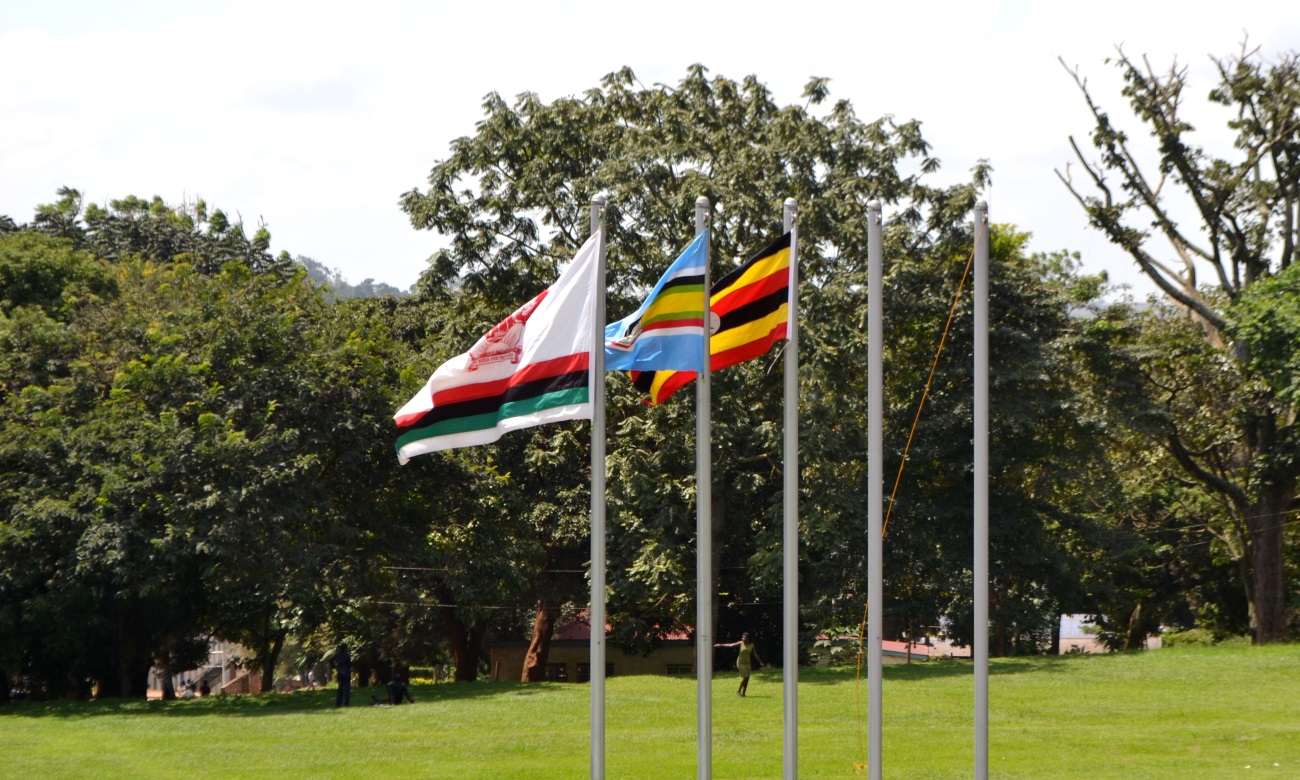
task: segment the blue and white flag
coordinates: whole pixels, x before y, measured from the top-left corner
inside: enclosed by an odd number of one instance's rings
[[[605,330],[605,368],[609,371],[702,371],[704,366],[704,286],[707,233],[702,231],[672,264],[637,311],[620,321],[608,325]]]

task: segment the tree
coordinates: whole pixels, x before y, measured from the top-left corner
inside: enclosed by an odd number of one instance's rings
[[[1287,520],[1296,508],[1300,463],[1294,399],[1279,391],[1278,380],[1262,368],[1277,365],[1276,342],[1240,334],[1238,302],[1250,299],[1253,286],[1289,268],[1300,250],[1300,55],[1292,51],[1271,61],[1244,45],[1238,54],[1216,60],[1220,82],[1208,93],[1209,102],[1229,109],[1228,127],[1235,133],[1233,153],[1221,157],[1197,145],[1184,111],[1187,70],[1175,63],[1163,74],[1120,51],[1113,61],[1124,77],[1123,96],[1156,145],[1158,160],[1145,163],[1141,145],[1100,106],[1077,68],[1071,72],[1096,122],[1091,137],[1100,158],[1091,159],[1070,139],[1084,176],[1080,182],[1068,167],[1058,174],[1088,215],[1089,223],[1127,253],[1170,302],[1198,326],[1205,348],[1188,352],[1188,359],[1213,363],[1219,393],[1203,393],[1195,382],[1161,384],[1153,371],[1150,402],[1157,413],[1145,417],[1145,431],[1164,446],[1186,474],[1223,500],[1216,521],[1228,536],[1238,529],[1253,640],[1261,644],[1288,636]],[[1209,376],[1189,363],[1183,375]]]
[[[90,630],[96,609],[81,593],[64,587],[53,572],[75,568],[76,561],[67,554],[79,526],[69,493],[78,476],[66,457],[66,421],[59,406],[85,397],[74,389],[86,372],[78,356],[74,323],[83,308],[116,293],[108,266],[77,250],[67,240],[18,231],[0,239],[0,376],[0,519],[0,668],[56,694],[84,695],[88,690],[83,678],[87,653],[97,639]]]
[[[409,191],[401,201],[416,228],[436,229],[451,238],[417,284],[417,299],[474,308],[436,333],[411,331],[415,345],[438,334],[463,346],[548,281],[586,235],[590,196],[608,192],[610,319],[632,309],[692,233],[691,216],[698,195],[711,199],[715,276],[780,232],[781,202],[795,196],[800,206],[803,325],[801,392],[803,598],[811,628],[834,599],[859,599],[865,591],[865,382],[866,205],[873,198],[901,207],[886,229],[891,289],[891,409],[897,459],[918,391],[971,240],[968,213],[990,171],[981,163],[967,184],[936,188],[927,178],[939,167],[916,122],[860,121],[846,101],[826,106],[826,79],[811,80],[802,106],[778,106],[755,76],[735,82],[695,66],[679,84],[642,87],[628,69],[608,75],[597,90],[547,103],[525,93],[512,104],[489,94],[476,133],[454,142],[450,156],[432,168],[427,189]],[[999,233],[1000,364],[1006,367],[998,416],[1008,470],[998,487],[1005,532],[1000,544],[1006,636],[1042,631],[1051,616],[1044,594],[1059,602],[1072,573],[1071,550],[1053,540],[1063,526],[1088,526],[1083,516],[1057,512],[1048,489],[1067,479],[1071,467],[1033,468],[1037,459],[1065,457],[1071,444],[1091,434],[1069,409],[1072,389],[1059,370],[1072,339],[1066,298],[1042,290],[1048,271],[1024,256],[1022,235]],[[694,404],[689,390],[659,407],[645,408],[622,376],[611,375],[608,399],[611,622],[616,642],[644,651],[665,631],[694,622]],[[774,355],[715,374],[713,395],[714,485],[713,528],[719,632],[764,626],[766,637],[779,639],[781,484],[781,381]],[[969,368],[949,364],[939,392],[942,411],[925,433],[924,464],[916,471],[925,496],[900,508],[889,573],[898,611],[930,626],[943,608],[963,608],[956,593],[969,576],[969,459]],[[587,508],[573,500],[558,515],[580,528]],[[505,440],[478,458],[504,465]],[[570,469],[588,478],[581,457],[569,456]],[[971,341],[967,324],[953,355]],[[540,433],[527,446],[546,447]]]
[[[62,186],[57,192],[58,202],[38,205],[32,226],[36,230],[70,240],[76,248],[88,250],[97,257],[112,261],[137,256],[156,261],[188,263],[201,273],[215,274],[228,262],[236,262],[257,273],[276,272],[285,275],[291,273],[291,262],[286,252],[273,258],[269,252],[271,236],[265,225],[260,225],[251,239],[246,235],[242,219],[233,222],[220,208],[210,212],[202,199],[172,207],[157,196],[147,200],[134,196],[109,201],[107,207],[91,204],[83,209],[83,197],[77,189]]]
[[[865,207],[870,198],[909,204],[899,222],[913,246],[952,235],[953,220],[972,205],[976,186],[986,180],[986,168],[977,168],[973,184],[944,189],[926,185],[923,173],[904,174],[904,166],[928,172],[938,168],[916,122],[861,122],[845,100],[818,116],[811,109],[827,99],[826,79],[813,79],[805,90],[806,106],[778,106],[758,79],[710,78],[703,66],[694,66],[677,86],[642,87],[629,68],[611,74],[585,95],[544,103],[534,94],[522,94],[513,105],[489,94],[475,135],[454,141],[451,155],[432,168],[427,189],[409,191],[401,201],[414,226],[447,234],[451,244],[435,255],[418,288],[423,296],[455,286],[483,303],[488,325],[546,285],[587,234],[588,204],[595,193],[608,192],[610,316],[635,307],[637,298],[656,281],[666,261],[691,238],[691,216],[697,196],[710,197],[715,263],[723,269],[779,233],[781,204],[787,196],[800,199],[802,229],[818,239],[805,245],[802,257],[810,296],[817,298],[822,285],[850,284],[846,272],[865,267]],[[630,642],[652,641],[655,634],[690,621],[693,520],[693,442],[678,402],[647,411],[620,378],[612,379],[609,430],[619,432],[610,453],[611,506],[611,614]],[[714,396],[715,496],[713,535],[718,542],[728,535],[739,542],[716,568],[745,572],[756,528],[768,526],[776,516],[773,489],[779,489],[779,425],[757,422],[780,420],[778,382],[757,362],[719,376]],[[808,311],[840,314],[811,304]],[[858,301],[840,298],[846,309]]]
[[[0,666],[17,669],[51,695],[87,695],[92,680],[100,696],[143,696],[147,669],[185,663],[198,636],[216,635],[244,642],[269,689],[279,649],[290,633],[308,634],[373,594],[374,571],[387,544],[409,546],[398,510],[410,479],[393,468],[389,428],[399,362],[385,324],[363,307],[329,303],[303,270],[292,276],[254,272],[237,260],[207,274],[188,261],[150,262],[125,254],[109,264],[70,247],[71,240],[22,231],[0,239],[0,341],[7,381],[0,388],[0,592],[3,596]]]

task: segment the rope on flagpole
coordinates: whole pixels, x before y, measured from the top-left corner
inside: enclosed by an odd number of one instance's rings
[[[937,348],[907,440],[885,514],[881,535],[883,539],[887,534],[889,521],[913,440],[952,324],[967,279],[973,266],[975,251],[973,247],[954,296],[952,305]],[[865,604],[858,635],[858,650],[856,662],[855,691],[855,706],[857,719],[860,762],[854,762],[855,775],[863,776],[867,768],[866,744],[861,711],[861,678],[869,604]],[[984,226],[980,225],[974,244],[977,245],[983,236]]]
[[[972,249],[955,294],[938,346],[907,440],[885,515],[882,532],[882,539],[887,533],[889,521],[897,492],[899,488],[909,452],[931,387],[962,292],[973,265],[975,250]],[[981,225],[975,240],[976,245],[982,236],[984,227]]]

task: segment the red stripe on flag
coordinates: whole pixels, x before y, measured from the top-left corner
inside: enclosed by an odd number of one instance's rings
[[[696,378],[696,372],[690,371],[676,371],[663,382],[657,395],[652,399],[642,399],[650,405],[657,405],[665,401],[683,387]]]
[[[739,289],[728,289],[724,295],[711,303],[711,311],[716,312],[721,316],[753,301],[758,300],[782,289],[788,288],[789,284],[788,267],[769,275],[751,284]]]
[[[787,324],[783,322],[773,328],[769,335],[765,338],[761,337],[728,350],[712,354],[710,364],[712,372],[735,365],[763,355],[774,343],[787,337]]]
[[[545,379],[564,374],[588,369],[590,362],[589,353],[580,353],[527,365],[508,377],[499,380],[454,386],[443,390],[434,395],[433,402],[434,407],[448,404],[501,395],[509,388],[537,380]]]
[[[403,428],[411,426],[423,417],[427,412],[426,408],[406,415],[395,415],[394,420],[397,428]]]
[[[644,327],[642,332],[648,332],[656,329],[686,327],[692,327],[703,328],[703,319],[699,317],[695,318],[689,318],[659,321]]]

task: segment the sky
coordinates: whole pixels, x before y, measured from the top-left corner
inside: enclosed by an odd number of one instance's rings
[[[755,74],[780,104],[804,103],[799,93],[812,76],[830,78],[831,99],[849,99],[860,118],[918,119],[942,167],[929,181],[939,186],[960,183],[979,158],[991,162],[990,218],[1033,233],[1032,251],[1078,250],[1089,273],[1104,270],[1141,298],[1152,290],[1129,259],[1092,231],[1056,172],[1071,161],[1070,135],[1086,147],[1091,117],[1060,59],[1081,69],[1094,93],[1117,119],[1124,114],[1117,69],[1105,63],[1118,45],[1163,71],[1175,60],[1187,66],[1192,85],[1188,111],[1207,149],[1229,149],[1225,118],[1202,100],[1215,81],[1212,58],[1234,54],[1246,38],[1270,55],[1300,47],[1300,3],[1248,0],[1227,3],[1143,1],[870,2],[612,2],[564,1],[290,2],[230,0],[199,3],[0,0],[0,213],[24,223],[65,184],[80,190],[88,202],[158,195],[171,204],[198,199],[242,217],[250,233],[264,220],[273,235],[272,251],[312,257],[355,283],[367,278],[408,289],[443,242],[437,234],[412,228],[397,202],[403,192],[424,187],[432,164],[448,155],[452,140],[473,134],[485,94],[535,92],[544,100],[581,94],[610,72],[629,65],[643,84],[677,83],[696,62],[732,80]]]

